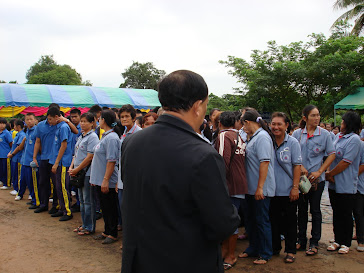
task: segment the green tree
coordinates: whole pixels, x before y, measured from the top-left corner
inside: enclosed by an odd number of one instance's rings
[[[152,89],[156,90],[159,80],[167,73],[163,70],[159,70],[154,67],[153,63],[149,62],[145,63],[133,62],[134,63],[121,74],[125,81],[120,84],[120,88],[124,88],[147,89]]]
[[[57,64],[52,55],[45,55],[40,58],[38,62],[31,66],[26,75],[27,83],[30,84],[42,84],[65,85],[92,85],[90,81],[82,82],[82,78],[80,74],[74,69],[68,65],[61,65]]]
[[[355,23],[353,28],[351,32],[351,34],[358,36],[361,32],[363,30],[364,22],[364,0],[336,0],[335,4],[334,5],[334,9],[350,9],[347,11],[338,18],[334,23],[332,27],[333,27],[338,23],[343,20],[350,20],[355,19]]]
[[[254,107],[263,112],[283,111],[287,113],[291,120],[298,120],[301,114],[301,109],[307,104],[312,103],[317,105],[320,109],[321,114],[325,117],[331,116],[333,111],[333,105],[358,87],[363,85],[364,75],[364,69],[363,38],[355,36],[345,36],[341,27],[328,39],[322,34],[311,34],[308,43],[298,42],[292,43],[287,46],[278,46],[275,41],[268,42],[268,49],[264,51],[253,50],[250,62],[240,58],[229,56],[227,61],[219,61],[231,69],[229,73],[238,79],[242,86],[238,91],[244,95],[247,106]]]

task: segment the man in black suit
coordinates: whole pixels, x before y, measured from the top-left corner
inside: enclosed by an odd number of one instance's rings
[[[204,273],[223,272],[220,243],[235,231],[241,221],[229,198],[225,180],[225,168],[223,159],[211,146],[196,133],[205,116],[208,102],[208,88],[203,78],[192,71],[180,70],[166,76],[159,84],[159,99],[165,112],[153,126],[134,134],[125,140],[122,147],[122,180],[124,184],[122,209],[123,223],[123,243],[122,272],[149,273]]]

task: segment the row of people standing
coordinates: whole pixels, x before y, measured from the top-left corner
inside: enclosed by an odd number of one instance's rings
[[[320,117],[317,107],[310,105],[303,109],[303,116],[299,128],[291,136],[286,132],[289,126],[288,119],[284,113],[277,112],[272,115],[270,130],[255,109],[247,108],[242,114],[241,120],[244,125],[243,129],[248,136],[247,143],[237,134],[233,120],[234,112],[223,112],[218,118],[221,130],[215,142],[215,148],[224,157],[226,170],[226,178],[232,202],[237,208],[243,203],[245,215],[246,230],[249,236],[249,247],[238,256],[242,258],[256,256],[255,264],[264,264],[274,255],[281,251],[281,234],[285,234],[285,262],[290,263],[295,261],[296,250],[305,250],[308,257],[318,254],[318,243],[321,238],[321,230],[322,218],[320,207],[321,196],[325,185],[325,171],[326,180],[330,181],[330,199],[333,205],[334,215],[334,229],[339,225],[335,233],[334,250],[338,250],[341,254],[347,253],[351,244],[352,228],[352,211],[356,215],[358,240],[358,250],[362,249],[363,215],[362,193],[359,172],[361,147],[362,143],[359,138],[360,116],[352,111],[345,114],[341,126],[342,133],[338,134],[333,141],[332,136],[328,131],[319,127]],[[225,269],[229,269],[235,265],[237,259],[234,255],[236,242],[235,233],[223,243],[223,256],[225,263]],[[299,181],[302,174],[306,175],[312,184],[312,189],[307,195],[299,192]],[[311,237],[307,248],[308,203],[312,217],[312,226]],[[352,200],[347,207],[342,205],[348,199]],[[233,162],[245,162],[242,167]],[[246,182],[247,188],[238,184]],[[240,204],[235,198],[242,198]],[[340,208],[335,206],[338,199]],[[328,250],[334,248],[330,245]],[[234,152],[236,157],[231,156]]]

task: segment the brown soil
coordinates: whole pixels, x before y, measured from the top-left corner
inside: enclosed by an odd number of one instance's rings
[[[76,213],[71,221],[61,222],[53,218],[47,213],[34,214],[33,210],[29,210],[26,204],[27,200],[15,201],[8,191],[2,190],[0,194],[0,229],[2,233],[0,240],[0,253],[2,253],[2,259],[0,266],[0,273],[43,272],[120,272],[121,264],[121,252],[120,247],[121,241],[111,245],[102,245],[100,241],[96,241],[90,236],[79,236],[72,230],[81,224],[80,214]],[[265,265],[261,266],[253,265],[253,258],[239,259],[237,265],[228,272],[306,272],[364,272],[364,253],[360,253],[355,250],[358,243],[354,242],[348,255],[327,252],[326,247],[328,242],[333,236],[331,224],[323,224],[323,236],[319,254],[313,257],[308,257],[302,252],[297,253],[295,264],[287,264],[283,263],[284,252],[278,257],[274,257]],[[237,253],[244,250],[247,246],[247,241],[238,241]],[[102,232],[103,220],[98,220],[96,234]]]

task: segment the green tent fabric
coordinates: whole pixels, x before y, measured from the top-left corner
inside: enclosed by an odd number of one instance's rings
[[[339,102],[334,105],[334,110],[341,109],[356,110],[360,110],[364,109],[364,87],[359,87],[361,88],[358,88],[356,93],[352,94],[351,94],[347,96]]]

